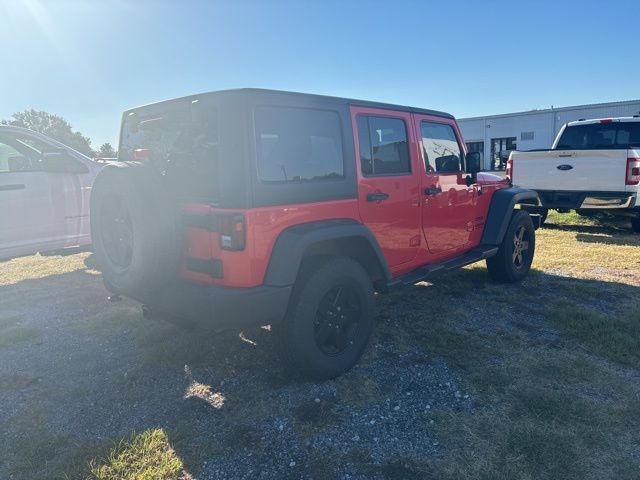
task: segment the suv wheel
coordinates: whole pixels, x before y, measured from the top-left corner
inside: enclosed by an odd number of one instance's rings
[[[640,217],[636,217],[631,220],[631,226],[633,231],[637,233],[640,233]]]
[[[496,255],[487,259],[486,263],[489,274],[496,281],[511,283],[521,281],[528,273],[534,256],[535,248],[535,230],[528,212],[524,210],[517,210],[513,212],[511,220],[502,243]]]
[[[151,167],[132,162],[118,162],[105,166],[94,181],[90,202],[91,233],[94,253],[108,290],[114,293],[130,294],[159,286],[171,280],[177,270],[180,257],[180,246],[175,205],[163,185],[161,176]]]
[[[287,368],[292,368],[305,376],[318,380],[324,380],[336,377],[350,369],[358,360],[366,347],[374,325],[374,295],[372,282],[364,268],[354,260],[347,258],[333,258],[316,266],[313,271],[307,270],[299,280],[300,284],[296,285],[286,318],[279,324],[274,326],[274,332],[277,336],[280,352]]]

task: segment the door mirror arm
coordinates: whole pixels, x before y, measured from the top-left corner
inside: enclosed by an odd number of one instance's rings
[[[476,175],[470,174],[465,177],[465,182],[467,187],[469,187],[475,183],[476,183]]]

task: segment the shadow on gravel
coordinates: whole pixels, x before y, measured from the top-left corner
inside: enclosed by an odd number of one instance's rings
[[[605,311],[622,298],[639,298],[639,288],[623,284],[562,278],[542,273],[528,278],[521,287],[491,284],[485,270],[477,267],[439,277],[430,285],[414,286],[396,294],[378,297],[378,327],[362,360],[348,375],[318,385],[289,377],[279,363],[269,329],[262,328],[217,334],[201,330],[185,330],[175,325],[142,318],[139,304],[126,300],[110,304],[99,276],[82,270],[0,287],[0,317],[11,318],[11,327],[40,332],[0,346],[0,449],[5,457],[0,465],[0,478],[54,478],[66,473],[72,478],[84,477],[89,459],[103,459],[110,448],[131,433],[163,428],[186,470],[201,479],[230,478],[265,479],[298,478],[337,478],[368,479],[443,478],[437,462],[450,452],[437,426],[443,415],[470,415],[482,406],[483,398],[473,393],[464,377],[477,366],[501,354],[487,347],[494,337],[512,333],[522,347],[557,341],[558,334],[549,334],[549,304],[570,316],[566,300]],[[604,318],[590,317],[588,332],[573,324],[571,335],[596,352]],[[620,342],[621,336],[606,337],[612,342]],[[84,262],[93,269],[91,255]],[[621,342],[630,350],[636,344]],[[0,321],[0,337],[6,333]]]

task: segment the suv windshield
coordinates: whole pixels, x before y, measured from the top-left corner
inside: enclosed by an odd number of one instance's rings
[[[176,196],[206,199],[213,202],[217,202],[219,177],[218,140],[218,117],[216,107],[201,105],[197,101],[166,106],[148,113],[143,110],[126,115],[122,125],[119,155],[120,160],[127,161],[139,159],[154,166],[166,179],[167,186]]]
[[[570,149],[574,150],[585,149],[626,149],[632,146],[640,146],[640,122],[610,122],[606,123],[581,124],[567,127],[564,131],[555,149]]]

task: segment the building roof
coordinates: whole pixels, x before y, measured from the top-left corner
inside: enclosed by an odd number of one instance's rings
[[[611,102],[600,103],[561,107],[554,107],[546,109],[535,109],[527,111],[490,115],[472,117],[458,118],[458,121],[480,120],[485,119],[501,118],[522,115],[530,115],[555,112],[594,108],[602,108],[638,104],[640,105],[640,99],[636,100],[630,100]]]

